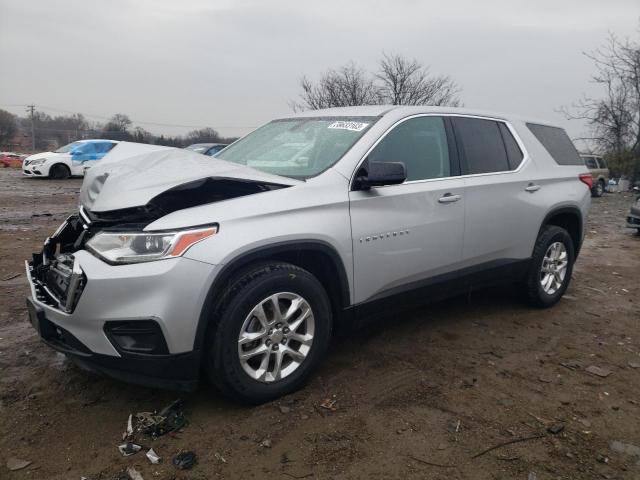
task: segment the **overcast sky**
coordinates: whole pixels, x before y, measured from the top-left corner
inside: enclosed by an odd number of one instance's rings
[[[639,36],[640,0],[504,0],[488,1],[460,0],[420,1],[416,0],[374,1],[347,0],[293,1],[235,0],[0,0],[0,107],[21,114],[25,108],[13,106],[32,103],[49,114],[48,107],[82,113],[94,120],[125,112],[135,121],[175,125],[210,126],[227,135],[241,135],[270,119],[290,112],[289,101],[297,98],[302,74],[316,80],[325,70],[352,60],[364,68],[375,69],[382,52],[399,53],[429,65],[434,73],[449,74],[460,86],[465,107],[509,112],[562,123],[574,138],[585,133],[580,122],[567,122],[554,110],[577,99],[584,93],[597,94],[597,88],[588,81],[594,65],[580,53],[598,48],[610,30],[620,36]],[[185,133],[189,128],[140,124],[154,133]]]

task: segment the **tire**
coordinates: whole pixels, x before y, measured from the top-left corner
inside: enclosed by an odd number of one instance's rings
[[[319,281],[307,271],[287,263],[266,263],[249,268],[235,278],[221,296],[221,301],[213,313],[212,324],[207,336],[206,370],[209,378],[223,394],[237,401],[250,404],[260,404],[293,392],[302,386],[325,355],[331,337],[332,327],[332,316],[329,298]],[[288,321],[282,320],[283,326],[278,329],[279,322],[266,326],[253,315],[261,304],[263,318],[275,322],[274,303],[271,299],[278,294],[278,311],[286,313],[293,302],[292,296],[302,298],[295,303],[305,306],[296,311]],[[282,338],[288,329],[286,325],[293,325],[295,320],[305,316],[297,313],[305,311],[308,306],[312,312],[294,332],[288,332],[287,338]],[[264,336],[243,346],[239,344],[241,332],[249,332],[251,326],[255,327],[250,331]],[[241,352],[249,354],[260,349],[266,349],[266,353],[252,357],[243,363],[240,358]],[[272,366],[274,373],[278,354],[282,360],[281,379],[269,372]],[[311,344],[306,347],[294,340],[293,336],[300,338],[312,336]],[[296,363],[290,352],[297,349],[298,355],[306,349],[305,358]],[[262,368],[265,356],[269,358],[266,368]],[[260,378],[253,378],[264,370],[268,371]],[[273,337],[262,333],[274,331]]]
[[[538,236],[534,249],[531,263],[523,288],[525,299],[529,305],[539,308],[548,308],[557,303],[565,292],[570,282],[575,258],[575,251],[572,239],[566,230],[560,227],[552,225],[548,225],[543,227]],[[543,266],[549,262],[544,260],[550,253],[551,247],[560,243],[566,254],[566,268],[561,282],[553,281],[552,287],[558,284],[557,288],[544,289],[543,282],[547,274],[543,273]],[[550,266],[546,268],[554,268]]]
[[[62,164],[54,164],[50,169],[49,173],[49,177],[53,179],[66,179],[70,177],[70,170],[66,165]]]
[[[598,180],[595,184],[592,190],[592,197],[602,197],[605,191],[605,186],[603,181],[602,180]]]

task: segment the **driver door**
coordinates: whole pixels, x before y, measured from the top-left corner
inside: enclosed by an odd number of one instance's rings
[[[458,268],[462,258],[464,223],[464,180],[459,177],[459,166],[449,120],[445,117],[424,115],[407,119],[398,124],[383,137],[367,156],[368,161],[404,162],[407,172],[407,179],[404,183],[350,192],[350,211],[352,224],[355,304],[375,300],[433,283],[434,279],[445,277]]]

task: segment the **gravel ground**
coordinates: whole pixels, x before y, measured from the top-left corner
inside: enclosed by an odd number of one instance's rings
[[[640,235],[623,227],[624,216],[632,200],[631,194],[610,194],[593,202],[587,237],[570,288],[561,303],[549,310],[532,310],[520,304],[512,289],[492,289],[403,313],[334,340],[326,362],[304,389],[279,401],[251,408],[236,405],[223,399],[207,384],[193,394],[184,396],[188,426],[178,433],[142,442],[163,457],[160,465],[151,465],[141,453],[123,459],[117,449],[129,413],[159,409],[177,397],[175,393],[132,386],[84,372],[40,342],[27,320],[24,298],[28,291],[22,263],[76,206],[80,180],[54,181],[23,178],[17,170],[0,169],[0,479],[111,479],[132,465],[147,479],[280,478],[581,479],[601,478],[640,479]],[[199,462],[191,470],[177,471],[170,459],[181,450],[195,450]],[[17,459],[33,462],[22,470],[10,471],[6,465]],[[588,372],[592,365],[611,373],[604,378]],[[333,409],[321,407],[329,399]]]

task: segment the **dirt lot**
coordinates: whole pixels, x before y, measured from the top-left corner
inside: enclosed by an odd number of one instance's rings
[[[145,479],[278,478],[584,479],[599,478],[640,479],[640,449],[611,444],[613,440],[640,447],[640,236],[621,227],[632,196],[613,193],[593,202],[587,238],[567,296],[551,310],[532,310],[521,305],[510,289],[496,289],[446,301],[352,333],[334,341],[328,359],[306,388],[280,401],[252,408],[233,405],[206,385],[185,398],[189,425],[179,434],[145,442],[164,458],[160,465],[151,465],[141,452],[125,459],[116,451],[129,413],[158,409],[177,397],[175,393],[132,386],[83,372],[41,343],[27,322],[24,299],[28,289],[22,263],[75,207],[80,180],[52,181],[21,178],[19,172],[0,169],[0,479],[47,479],[114,478],[128,466],[135,465]],[[199,463],[190,471],[176,471],[169,459],[182,449],[196,451]],[[5,465],[10,456],[33,462],[20,471],[9,471]],[[591,365],[611,371],[607,378],[593,375],[584,370]],[[335,400],[335,411],[319,407],[325,399]],[[554,435],[546,429],[556,423],[565,428]],[[507,442],[513,442],[484,453],[489,448]]]

